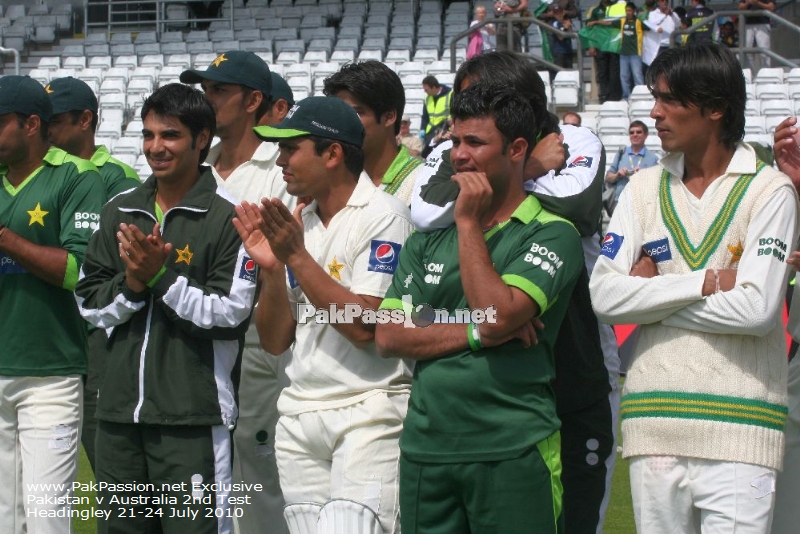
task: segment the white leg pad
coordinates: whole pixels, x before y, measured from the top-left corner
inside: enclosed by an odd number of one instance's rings
[[[322,505],[315,503],[295,503],[284,506],[284,517],[291,534],[317,534],[317,525],[320,515],[322,509]]]
[[[320,512],[317,534],[384,534],[377,513],[362,504],[355,501],[344,499],[335,499],[326,503]]]

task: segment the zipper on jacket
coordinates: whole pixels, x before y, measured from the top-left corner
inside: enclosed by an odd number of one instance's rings
[[[145,365],[146,352],[148,344],[152,317],[152,312],[154,305],[154,300],[151,294],[146,322],[146,328],[141,348],[139,364],[138,383],[139,390],[138,401],[133,414],[134,423],[139,423],[140,412],[144,401],[144,387]]]

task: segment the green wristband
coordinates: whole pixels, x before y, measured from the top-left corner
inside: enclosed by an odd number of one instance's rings
[[[477,329],[475,323],[469,323],[467,330],[467,337],[470,349],[473,351],[477,351],[483,348],[479,335],[476,331]]]

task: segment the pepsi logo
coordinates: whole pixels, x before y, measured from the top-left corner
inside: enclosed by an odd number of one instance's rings
[[[377,261],[384,264],[391,263],[395,257],[395,253],[394,248],[389,244],[385,243],[378,246],[375,253]]]
[[[255,274],[256,268],[256,264],[254,260],[250,259],[246,259],[244,264],[244,268],[248,273]]]
[[[603,245],[610,245],[614,243],[614,236],[610,234],[606,236],[603,241]]]

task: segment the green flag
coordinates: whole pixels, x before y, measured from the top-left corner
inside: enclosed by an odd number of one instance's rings
[[[545,60],[552,62],[553,60],[553,56],[550,47],[550,39],[551,33],[540,29],[539,30],[542,36],[542,55]],[[549,8],[553,1],[554,0],[541,0],[535,10],[533,15],[538,18]]]
[[[604,25],[596,25],[589,27],[584,27],[580,29],[579,34],[582,48],[595,48],[602,51],[607,52],[619,53],[621,46],[621,30],[618,23],[610,26]]]

